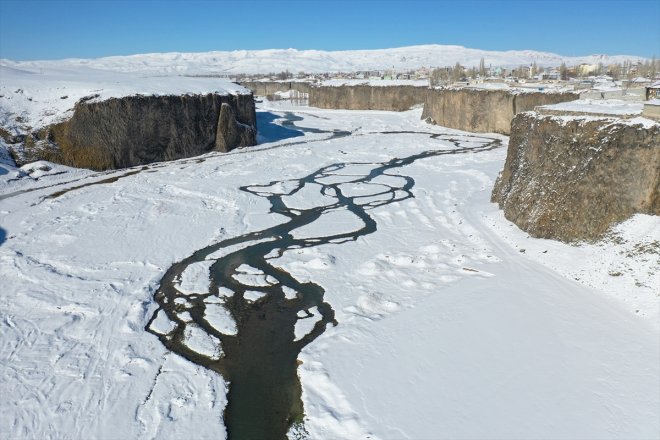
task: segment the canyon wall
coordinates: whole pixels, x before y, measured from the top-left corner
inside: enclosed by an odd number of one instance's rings
[[[252,91],[254,95],[263,96],[269,96],[274,94],[277,92],[286,92],[290,90],[294,90],[303,93],[310,93],[311,83],[299,81],[249,81],[247,82],[239,82],[240,85]]]
[[[256,117],[253,96],[249,94],[239,95],[206,94],[201,95],[151,96],[131,96],[95,102],[80,101],[75,105],[71,119],[52,125],[28,136],[33,138],[33,142],[25,142],[25,162],[42,159],[76,167],[89,168],[98,170],[127,167],[160,161],[189,157],[213,151],[228,151],[234,148],[256,144]]]
[[[408,110],[416,105],[422,105],[426,99],[427,87],[404,85],[393,86],[346,85],[342,86],[312,86],[309,93],[309,106],[327,109],[370,110],[403,111]]]
[[[464,131],[509,134],[511,129],[511,121],[516,114],[534,109],[534,107],[579,99],[579,94],[571,92],[522,92],[506,90],[492,90],[465,88],[459,89],[430,89],[426,97],[422,119],[426,119],[435,124]]]
[[[564,241],[600,239],[611,225],[624,220],[636,213],[660,215],[660,124],[642,124],[624,119],[583,117],[556,117],[529,112],[516,115],[511,125],[511,133],[505,165],[496,182],[491,200],[498,203],[506,218],[534,237],[558,239]]]

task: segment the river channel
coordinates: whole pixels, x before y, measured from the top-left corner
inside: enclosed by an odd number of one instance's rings
[[[226,239],[199,250],[167,270],[154,296],[159,306],[146,327],[147,331],[157,336],[166,348],[196,364],[221,374],[229,386],[224,418],[229,439],[284,439],[294,423],[304,432],[301,385],[297,372],[299,352],[331,326],[338,326],[333,308],[324,298],[324,288],[313,282],[302,282],[278,266],[275,260],[288,250],[322,246],[329,243],[340,244],[376,232],[377,224],[369,211],[414,197],[415,180],[397,170],[420,160],[437,156],[475,153],[500,147],[500,140],[480,136],[422,133],[442,142],[437,149],[380,162],[339,162],[324,166],[296,179],[257,183],[239,188],[243,192],[266,199],[270,205],[270,213],[284,216],[284,222],[269,228]],[[330,235],[301,238],[295,231],[312,224],[332,211],[345,211],[359,219],[362,226]],[[188,267],[202,262],[209,264],[210,289],[206,292],[193,293],[182,291],[179,280]],[[219,356],[210,356],[195,350],[189,338],[191,328],[208,336],[217,344]],[[305,209],[293,208],[290,200],[303,189],[320,191],[324,203]],[[212,325],[208,317],[209,309],[222,306],[235,323],[235,331],[222,331]],[[295,326],[300,319],[316,319],[315,326],[305,335],[296,339]],[[317,133],[325,131],[295,126],[301,118],[289,112],[283,124],[297,130]],[[346,191],[347,185],[361,187],[360,195],[352,195]],[[154,323],[165,319],[172,329],[166,332]],[[337,136],[350,136],[351,132],[333,132]],[[252,276],[249,280],[244,277],[246,266]],[[403,132],[383,132],[383,134],[397,134]],[[452,143],[454,148],[447,148],[447,142]]]

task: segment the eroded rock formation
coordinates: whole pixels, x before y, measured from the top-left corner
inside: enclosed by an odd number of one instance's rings
[[[490,90],[467,88],[459,89],[430,89],[426,97],[422,118],[439,125],[456,129],[474,132],[486,132],[506,134],[510,133],[512,119],[516,114],[534,109],[534,107],[579,99],[579,94],[570,92],[522,92],[506,90]]]
[[[278,92],[286,92],[292,90],[302,93],[310,93],[311,83],[302,81],[247,81],[245,82],[239,82],[240,85],[252,91],[254,95],[263,96],[268,96],[273,95]]]
[[[100,170],[127,167],[159,161],[189,157],[215,150],[228,151],[236,147],[256,145],[256,116],[252,94],[236,95],[207,94],[202,95],[152,96],[131,96],[96,102],[79,101],[75,106],[71,118],[65,121],[40,130],[36,135],[36,148],[28,149],[26,161],[42,159],[73,166]]]
[[[320,108],[331,109],[366,110],[404,111],[408,110],[414,106],[424,104],[428,87],[404,85],[392,86],[352,85],[354,86],[312,86],[309,93],[309,105]]]
[[[624,220],[636,213],[660,215],[660,124],[640,124],[620,119],[545,116],[527,111],[514,117],[505,166],[497,180],[492,195],[492,201],[497,202],[507,218],[532,236],[568,241],[597,239],[603,235],[611,225]]]

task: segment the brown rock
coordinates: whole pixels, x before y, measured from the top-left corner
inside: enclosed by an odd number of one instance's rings
[[[618,119],[571,118],[565,119],[528,112],[514,117],[505,166],[496,181],[491,200],[497,202],[507,218],[534,237],[552,238],[566,241],[599,239],[613,224],[625,220],[636,213],[660,215],[660,124],[648,128]]]
[[[226,122],[223,126],[238,130],[238,135],[231,135],[232,141],[225,144],[223,152],[236,147],[256,144],[256,116],[252,94],[240,95],[206,94],[208,95],[134,96],[116,98],[98,102],[80,101],[76,104],[72,117],[68,120],[48,127],[47,136],[51,148],[44,148],[31,156],[29,160],[45,159],[72,166],[96,169],[121,168],[161,161],[189,157],[209,152],[216,148],[221,107],[226,105],[230,109],[236,125]]]
[[[223,152],[227,152],[237,147],[251,145],[255,137],[255,132],[254,128],[246,124],[242,124],[238,122],[232,107],[226,103],[222,103],[218,120],[216,132],[215,146],[215,150]]]
[[[424,104],[428,87],[412,86],[382,86],[356,85],[354,86],[315,86],[310,88],[309,95],[309,105],[320,108],[333,109],[401,111],[408,110],[414,106]]]
[[[426,99],[422,119],[430,119],[433,123],[450,128],[474,132],[485,132],[506,134],[510,133],[512,119],[516,114],[526,111],[533,110],[535,106],[545,105],[579,99],[579,94],[568,92],[556,93],[526,92],[522,93],[508,90],[489,90],[469,88],[461,89],[429,89]]]

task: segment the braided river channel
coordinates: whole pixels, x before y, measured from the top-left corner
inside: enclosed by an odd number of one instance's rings
[[[380,134],[418,133],[440,140],[439,149],[374,163],[339,162],[321,167],[298,178],[255,183],[239,189],[256,197],[266,198],[270,205],[270,213],[284,216],[283,224],[229,238],[200,249],[167,269],[154,296],[159,306],[146,327],[147,331],[156,335],[166,348],[192,362],[220,374],[229,385],[224,418],[229,439],[285,439],[293,424],[303,427],[304,408],[301,397],[302,388],[297,372],[299,352],[330,327],[338,325],[332,305],[324,300],[324,287],[312,282],[301,282],[274,262],[289,250],[345,243],[376,232],[379,227],[370,211],[414,197],[415,180],[399,171],[414,162],[443,155],[473,154],[500,147],[500,140],[481,136],[436,134],[432,133],[391,131]],[[300,237],[297,231],[318,221],[324,216],[341,210],[359,219],[361,227],[325,235]],[[184,292],[180,287],[181,276],[188,267],[202,262],[207,264],[211,290],[205,293]],[[304,189],[318,191],[324,203],[306,209],[292,208],[287,202]],[[192,346],[189,337],[193,331],[202,334],[216,346],[215,355],[201,353]],[[218,328],[209,317],[220,308],[236,325],[232,328]],[[295,327],[299,320],[315,320],[311,331],[296,339]],[[306,131],[294,124],[299,118],[289,112],[283,125]],[[333,131],[332,136],[350,136],[350,132]],[[169,331],[163,331],[158,322],[167,321]],[[347,185],[362,189],[357,193],[346,190]],[[323,132],[313,128],[313,133]]]

